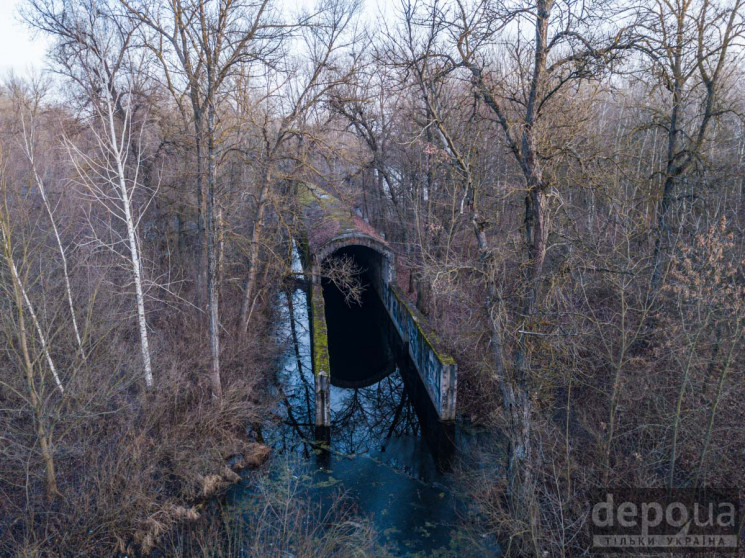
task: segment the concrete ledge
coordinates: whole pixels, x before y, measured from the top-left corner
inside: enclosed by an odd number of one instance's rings
[[[441,420],[451,421],[456,419],[457,365],[454,359],[442,349],[440,342],[428,325],[426,320],[413,305],[408,302],[399,287],[393,283],[382,289],[381,297],[387,310],[413,361],[430,398]]]
[[[311,332],[311,352],[313,368],[315,379],[315,394],[316,410],[315,425],[320,426],[330,426],[330,362],[328,350],[328,333],[325,315],[325,305],[322,286],[315,282],[309,291],[311,318],[310,322]]]

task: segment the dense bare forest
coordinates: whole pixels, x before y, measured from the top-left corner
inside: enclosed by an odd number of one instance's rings
[[[29,27],[52,38],[47,73],[30,77],[6,76],[0,93],[0,555],[6,556],[385,556],[371,526],[349,510],[312,522],[312,503],[267,487],[257,495],[266,513],[250,520],[225,516],[209,504],[247,469],[259,477],[270,452],[261,430],[281,399],[273,385],[282,345],[273,333],[278,297],[293,281],[292,240],[301,237],[297,188],[311,183],[348,203],[396,249],[400,286],[432,324],[458,363],[458,416],[505,435],[509,447],[501,469],[461,468],[455,474],[473,506],[464,537],[496,536],[505,556],[589,556],[588,491],[605,486],[664,487],[737,486],[745,471],[745,244],[745,50],[745,7],[742,0],[657,0],[639,3],[604,0],[404,0],[387,5],[385,17],[372,18],[356,0],[324,0],[298,15],[275,0],[25,0],[21,14]]]

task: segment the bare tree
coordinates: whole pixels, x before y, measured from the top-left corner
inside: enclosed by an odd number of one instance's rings
[[[110,243],[102,240],[94,233],[93,243],[98,247],[105,247],[122,256],[127,262],[135,289],[135,301],[145,384],[149,388],[153,386],[153,376],[149,345],[141,251],[137,231],[138,219],[133,208],[133,195],[139,184],[142,150],[138,148],[133,156],[129,146],[139,143],[145,125],[137,129],[133,122],[132,91],[119,92],[112,71],[131,61],[127,51],[132,29],[125,30],[94,7],[93,12],[70,9],[64,18],[68,26],[76,31],[78,64],[75,71],[79,81],[90,95],[93,113],[87,125],[95,147],[90,153],[77,145],[67,136],[65,143],[82,185],[87,193],[125,227],[126,232],[123,239]],[[118,252],[119,241],[126,246],[126,255]],[[131,155],[136,159],[132,165],[129,161]]]
[[[431,3],[423,8],[408,2],[403,9],[403,30],[392,41],[400,54],[399,62],[414,77],[427,110],[426,126],[437,131],[435,143],[449,155],[463,185],[459,200],[459,212],[468,214],[480,253],[481,269],[487,285],[486,294],[495,370],[499,381],[512,441],[509,474],[515,512],[525,518],[530,529],[529,546],[537,547],[538,512],[534,494],[532,438],[533,409],[530,395],[532,388],[527,340],[537,306],[549,236],[549,197],[557,188],[555,173],[558,166],[574,157],[554,137],[552,115],[562,112],[566,91],[578,91],[582,84],[603,77],[611,66],[634,46],[630,19],[621,10],[614,10],[612,20],[607,2],[535,0],[498,3],[475,2]],[[443,82],[448,75],[468,82],[484,109],[470,117],[487,119],[498,128],[524,182],[525,234],[524,286],[518,316],[512,366],[505,366],[500,314],[499,290],[495,273],[497,266],[486,230],[491,226],[488,216],[482,215],[478,197],[480,185],[470,162],[472,143],[457,141],[444,115]]]
[[[225,85],[240,66],[270,58],[285,32],[269,0],[244,0],[217,3],[206,0],[189,1],[177,0],[166,5],[148,0],[119,0],[129,16],[153,32],[147,43],[161,62],[167,85],[176,99],[181,100],[181,90],[188,97],[193,121],[197,164],[197,189],[199,212],[198,228],[207,262],[200,273],[206,272],[207,304],[211,361],[210,380],[214,397],[221,399],[220,358],[219,287],[217,245],[216,188],[217,154],[220,140],[218,109],[219,98]]]
[[[2,241],[3,255],[10,273],[13,298],[17,315],[17,332],[21,349],[22,363],[28,391],[28,401],[34,415],[34,421],[38,442],[45,468],[47,497],[59,496],[51,440],[51,434],[48,424],[48,413],[41,395],[34,364],[36,360],[31,353],[29,333],[27,329],[25,315],[28,311],[38,335],[41,346],[58,389],[64,394],[64,390],[49,352],[47,343],[32,304],[25,289],[23,280],[13,255],[12,233],[4,166],[0,150],[0,186],[3,204],[0,210],[0,241]]]
[[[65,289],[74,335],[82,358],[85,359],[85,353],[79,329],[74,305],[66,252],[46,190],[45,182],[40,175],[37,167],[36,158],[39,113],[42,109],[42,105],[46,91],[46,87],[39,79],[35,79],[29,85],[27,90],[25,85],[18,81],[11,81],[10,88],[17,106],[22,128],[22,147],[30,165],[32,177],[42,199],[44,207],[48,216],[60,257],[65,285]]]
[[[735,78],[736,61],[742,59],[741,41],[745,32],[745,15],[742,0],[727,1],[713,0],[656,0],[650,7],[643,10],[639,28],[643,36],[638,46],[645,56],[643,80],[655,77],[649,84],[653,98],[659,97],[661,108],[653,112],[653,122],[663,130],[666,140],[663,168],[659,174],[661,189],[656,214],[656,230],[651,288],[655,294],[662,285],[665,269],[665,246],[669,244],[671,232],[671,206],[675,203],[676,187],[689,173],[707,166],[707,145],[714,122],[733,107],[727,101],[726,87]],[[658,178],[656,171],[652,178]]]
[[[134,175],[129,179],[127,172],[131,135],[135,132],[132,125],[129,101],[118,101],[124,110],[122,127],[117,127],[115,119],[115,100],[111,97],[108,84],[102,83],[103,98],[101,106],[97,108],[97,122],[91,123],[90,131],[99,150],[99,159],[83,151],[68,139],[66,143],[82,183],[93,198],[105,206],[126,227],[126,243],[128,250],[128,258],[135,290],[135,299],[145,382],[147,387],[153,387],[153,375],[149,347],[142,265],[137,229],[137,219],[134,213],[132,200],[135,190],[138,186],[138,173],[141,165],[139,159],[133,163]]]
[[[280,179],[287,179],[307,165],[303,158],[303,143],[317,133],[308,123],[314,110],[326,99],[328,93],[340,84],[347,82],[356,71],[356,60],[351,49],[359,40],[354,28],[354,20],[359,7],[356,2],[345,0],[328,0],[319,3],[318,12],[310,16],[302,16],[297,25],[301,32],[299,43],[309,54],[306,61],[286,52],[287,61],[282,67],[268,73],[264,85],[267,94],[260,95],[255,109],[246,111],[257,115],[260,120],[254,124],[261,130],[261,140],[256,157],[259,169],[257,202],[252,225],[248,275],[246,279],[238,329],[246,333],[254,300],[259,269],[259,251],[261,247],[265,214],[272,201],[272,189]],[[281,162],[290,160],[290,172],[282,172]],[[348,63],[343,56],[352,53],[352,62]],[[244,87],[250,85],[246,79]]]

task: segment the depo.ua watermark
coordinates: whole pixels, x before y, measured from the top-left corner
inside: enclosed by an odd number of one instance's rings
[[[740,506],[738,490],[680,489],[623,489],[598,489],[591,495],[589,520],[594,552],[632,553],[681,551],[685,552],[704,551],[736,552],[738,547]]]

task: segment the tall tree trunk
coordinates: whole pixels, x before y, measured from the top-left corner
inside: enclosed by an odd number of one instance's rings
[[[142,271],[135,222],[132,213],[131,199],[127,188],[124,164],[126,156],[119,142],[114,120],[114,104],[106,88],[107,115],[108,121],[109,147],[113,153],[116,164],[117,182],[127,230],[127,234],[133,278],[136,294],[136,301],[141,352],[143,363],[145,383],[148,388],[153,387],[153,377],[150,354],[144,298],[144,291],[142,283]]]
[[[239,328],[240,332],[245,334],[248,329],[258,275],[260,250],[262,232],[271,176],[269,169],[265,169],[262,178],[257,209],[253,225],[249,262],[249,272],[245,283],[244,294],[241,309]]]
[[[202,147],[203,139],[203,128],[201,112],[198,108],[194,108],[195,146],[195,151],[197,166],[197,245],[196,255],[197,269],[196,295],[197,305],[200,309],[204,308],[205,295],[204,295],[207,283],[207,264],[205,260],[207,253],[207,237],[205,223],[207,196],[205,192],[206,185],[204,177],[203,151]]]
[[[547,224],[546,220],[547,212],[545,190],[545,186],[541,181],[533,180],[529,187],[529,192],[525,199],[526,210],[525,218],[526,241],[528,256],[528,270],[526,280],[526,294],[523,303],[523,312],[526,317],[531,315],[534,311],[538,296],[539,284],[543,269],[547,245]]]
[[[215,114],[214,99],[210,95],[208,103],[208,160],[207,225],[207,282],[209,329],[209,340],[211,361],[210,372],[210,380],[213,398],[222,399],[222,387],[220,373],[219,300],[217,238],[217,227],[215,211],[215,188],[216,176],[214,136],[215,132]]]
[[[675,178],[680,171],[677,167],[676,158],[679,131],[679,116],[681,100],[681,86],[680,79],[676,79],[673,94],[673,103],[668,133],[667,159],[665,173],[665,178],[662,195],[658,209],[657,220],[657,228],[653,256],[653,268],[651,280],[651,294],[656,294],[662,286],[664,273],[664,251],[669,239],[669,224],[667,218],[672,201],[675,184]],[[676,72],[680,72],[680,60],[678,55],[674,67]]]
[[[518,333],[511,381],[506,383],[504,402],[510,427],[512,445],[508,470],[508,475],[513,513],[526,524],[530,532],[522,539],[532,545],[530,552],[538,552],[537,531],[541,525],[535,493],[534,462],[531,439],[532,431],[532,406],[528,365],[527,330],[537,307],[541,280],[547,246],[548,225],[546,192],[548,187],[539,161],[534,127],[538,116],[538,100],[544,86],[548,47],[548,26],[553,0],[540,0],[536,3],[535,38],[535,52],[531,82],[526,108],[518,158],[527,184],[525,227],[528,266],[525,291],[522,303],[523,321]]]

